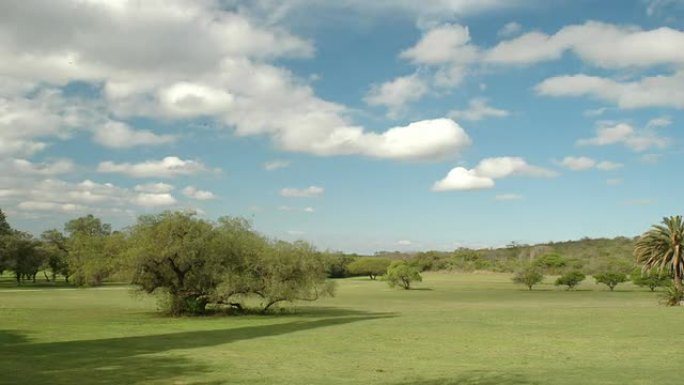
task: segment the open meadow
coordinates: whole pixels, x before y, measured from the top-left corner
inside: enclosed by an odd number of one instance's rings
[[[135,296],[127,285],[85,289],[37,287],[16,288],[7,280],[0,291],[0,384],[51,384],[174,384],[178,385],[261,384],[515,385],[520,384],[679,384],[682,378],[679,356],[682,345],[681,329],[684,309],[660,306],[656,294],[624,283],[611,292],[587,279],[573,292],[554,287],[550,276],[532,292],[512,283],[509,274],[485,273],[424,273],[424,281],[413,290],[390,289],[385,282],[359,278],[338,280],[337,296],[312,303],[286,307],[288,312],[275,316],[244,315],[171,318],[158,314],[154,298]]]

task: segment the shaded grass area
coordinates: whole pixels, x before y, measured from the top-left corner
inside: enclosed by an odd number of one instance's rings
[[[154,299],[133,297],[125,288],[20,291],[0,290],[0,384],[184,384],[207,385],[230,384],[355,384],[364,383],[398,385],[645,384],[680,384],[680,364],[670,358],[679,356],[683,339],[671,331],[679,330],[684,319],[684,309],[659,307],[656,294],[624,284],[614,292],[588,281],[570,293],[553,287],[551,277],[534,292],[512,284],[506,274],[458,274],[432,273],[417,287],[431,290],[390,290],[385,283],[362,278],[340,280],[338,297],[291,308],[289,313],[276,316],[169,318],[156,314]]]

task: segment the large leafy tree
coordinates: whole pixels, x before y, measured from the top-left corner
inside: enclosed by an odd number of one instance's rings
[[[69,272],[73,278],[73,283],[80,286],[97,286],[102,284],[104,280],[110,276],[114,270],[114,263],[123,244],[122,233],[112,233],[110,225],[104,223],[98,218],[92,215],[88,215],[71,220],[65,224],[65,230],[68,236],[66,246],[68,251],[67,260]]]
[[[638,239],[635,245],[634,253],[636,257],[637,262],[643,265],[644,270],[649,271],[655,269],[661,272],[665,270],[671,272],[674,278],[674,286],[678,291],[682,291],[682,280],[684,269],[684,223],[681,216],[664,217],[660,224],[654,225]]]

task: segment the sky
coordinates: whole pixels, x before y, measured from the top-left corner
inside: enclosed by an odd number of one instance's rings
[[[66,220],[92,213],[119,229],[134,223],[138,216],[169,210],[191,210],[210,221],[225,215],[249,218],[259,232],[283,240],[304,239],[323,249],[368,253],[381,250],[450,250],[460,247],[494,247],[512,243],[535,243],[593,237],[636,236],[664,216],[682,214],[681,142],[684,101],[684,0],[336,0],[106,0],[25,0],[0,2],[0,206],[14,227],[37,234],[49,228],[62,228]]]

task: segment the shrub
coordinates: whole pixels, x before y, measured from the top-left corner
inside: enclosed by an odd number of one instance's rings
[[[585,279],[585,275],[579,271],[571,271],[564,274],[556,280],[555,285],[558,286],[567,286],[567,290],[573,289],[581,282]]]
[[[375,257],[364,257],[358,259],[347,266],[348,271],[352,274],[359,275],[367,275],[371,280],[375,280],[378,275],[384,274],[391,263],[390,259]]]
[[[400,286],[402,288],[406,290],[410,289],[412,282],[418,282],[422,281],[419,269],[405,261],[393,261],[387,270],[386,279],[390,287]]]
[[[634,284],[641,287],[647,287],[653,292],[658,287],[667,287],[672,281],[672,277],[668,274],[660,272],[656,269],[652,269],[652,270],[646,273],[642,272],[641,269],[637,269],[632,272],[631,279]]]
[[[512,279],[513,282],[517,284],[523,284],[528,287],[529,290],[532,290],[533,286],[542,282],[544,277],[540,270],[537,267],[530,265],[519,271],[515,275]]]
[[[534,264],[545,272],[551,274],[558,274],[566,267],[568,263],[566,259],[558,254],[553,253],[549,254],[546,254],[538,258],[534,262]]]
[[[667,306],[681,306],[684,299],[684,290],[675,286],[676,285],[671,285],[661,294],[662,302]]]
[[[612,292],[616,286],[620,283],[626,282],[628,280],[626,274],[621,272],[602,272],[604,273],[595,274],[594,278],[598,284],[599,283],[607,285]]]

